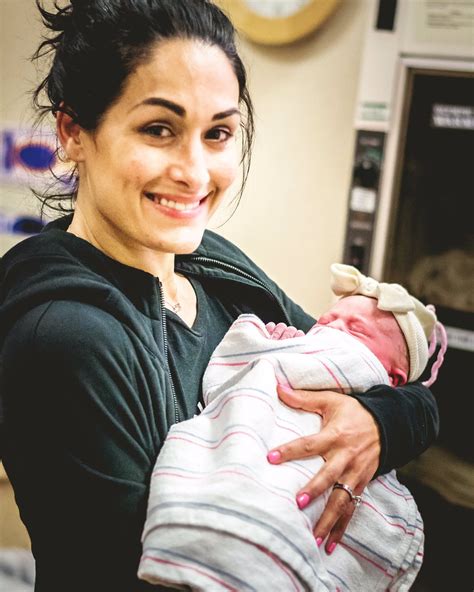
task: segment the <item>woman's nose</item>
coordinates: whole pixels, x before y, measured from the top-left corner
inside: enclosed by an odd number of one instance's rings
[[[170,177],[176,182],[186,185],[187,188],[194,193],[208,193],[210,189],[209,184],[211,179],[207,157],[205,149],[201,142],[194,141],[182,146],[182,149],[178,151],[174,162],[170,165],[169,170]]]

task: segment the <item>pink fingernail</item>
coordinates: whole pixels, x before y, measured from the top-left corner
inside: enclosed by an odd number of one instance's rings
[[[271,463],[278,463],[281,459],[281,453],[278,451],[272,451],[267,454],[267,460]]]
[[[333,552],[336,547],[337,543],[333,542],[329,545],[329,546],[327,550],[327,554],[329,555],[333,553]]]
[[[303,494],[299,494],[296,498],[297,504],[300,509],[302,509],[307,506],[310,501],[310,496],[306,493],[301,493]]]
[[[316,540],[317,546],[320,547],[323,541],[323,538],[321,537],[317,537]]]

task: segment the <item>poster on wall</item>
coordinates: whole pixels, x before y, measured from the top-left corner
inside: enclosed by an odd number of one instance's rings
[[[0,130],[0,183],[3,187],[0,202],[0,251],[26,236],[39,232],[44,225],[44,221],[37,215],[33,214],[20,202],[15,201],[10,195],[23,189],[26,193],[33,189],[41,191],[53,185],[61,191],[70,186],[70,166],[59,158],[57,152],[57,139],[54,131],[8,127]]]
[[[0,183],[10,183],[31,186],[50,184],[53,177],[67,185],[70,165],[58,158],[57,149],[57,139],[54,131],[45,131],[9,128],[0,130]]]

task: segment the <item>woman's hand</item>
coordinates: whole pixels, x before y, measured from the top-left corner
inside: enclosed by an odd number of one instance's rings
[[[320,455],[326,461],[323,467],[298,493],[296,497],[298,505],[301,509],[337,482],[348,485],[356,496],[361,494],[377,470],[381,448],[378,427],[372,415],[355,398],[330,391],[294,391],[279,385],[278,392],[280,399],[290,407],[321,414],[323,427],[320,433],[293,440],[269,452],[267,459],[273,464]],[[314,529],[314,536],[319,547],[327,536],[325,548],[328,553],[332,553],[340,540],[353,514],[355,506],[349,493],[342,489],[335,489],[331,493],[325,509]]]

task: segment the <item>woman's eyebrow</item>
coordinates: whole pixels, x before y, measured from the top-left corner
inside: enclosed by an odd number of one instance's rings
[[[159,97],[150,97],[133,106],[130,112],[141,106],[160,106],[165,108],[173,112],[180,117],[184,117],[186,114],[184,107],[167,99]]]
[[[184,118],[186,116],[186,112],[185,108],[178,104],[170,100],[159,97],[150,97],[140,102],[130,110],[133,110],[140,106],[160,106],[165,108],[171,111],[177,115]],[[236,114],[240,116],[240,111],[236,108],[232,108],[225,111],[214,114],[212,118],[213,121],[218,120],[224,119],[233,115]]]
[[[239,109],[235,108],[230,108],[232,109],[215,114],[212,118],[213,121],[216,120],[224,119],[233,115],[241,115]]]

